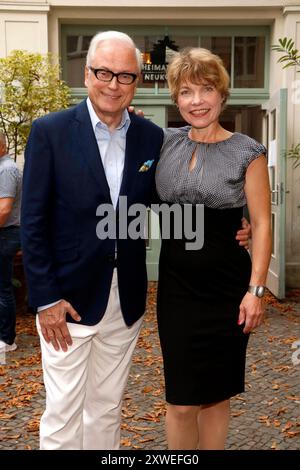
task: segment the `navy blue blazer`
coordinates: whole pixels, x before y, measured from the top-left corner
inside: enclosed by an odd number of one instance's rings
[[[96,227],[101,218],[95,214],[99,205],[111,203],[110,192],[85,100],[84,101],[72,108],[44,116],[33,123],[25,153],[21,223],[22,248],[29,295],[29,304],[34,307],[45,305],[62,298],[70,302],[82,318],[81,323],[87,325],[97,324],[105,313],[111,285],[115,254],[115,239],[100,240],[96,235]],[[120,194],[127,197],[128,206],[137,203],[150,205],[155,188],[154,175],[163,139],[163,130],[146,119],[131,114],[131,122],[127,132],[124,170]],[[117,239],[117,265],[119,292],[122,312],[127,325],[131,325],[144,313],[147,287],[145,239]],[[146,160],[155,160],[148,171],[138,172]],[[68,314],[67,321],[74,321]]]

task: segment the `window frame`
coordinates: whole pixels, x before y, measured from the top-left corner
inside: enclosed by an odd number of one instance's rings
[[[269,71],[270,31],[270,26],[251,26],[247,25],[241,26],[235,26],[231,25],[225,26],[214,25],[206,26],[201,25],[197,26],[176,26],[170,25],[167,27],[160,25],[146,25],[142,26],[134,25],[103,25],[61,24],[61,29],[60,52],[62,60],[62,77],[67,83],[67,52],[66,47],[68,35],[93,35],[102,30],[120,30],[126,33],[130,36],[139,35],[167,35],[194,36],[198,35],[198,45],[201,46],[201,36],[222,37],[231,37],[231,80],[233,86],[230,90],[230,95],[229,104],[244,104],[248,102],[254,104],[259,104],[269,98]],[[265,40],[264,61],[264,86],[261,88],[234,88],[234,76],[235,37],[250,37],[263,36]],[[169,88],[160,88],[156,82],[152,88],[148,88],[138,87],[135,97],[135,101],[147,100],[148,104],[156,104],[158,101],[162,104],[170,104]],[[84,98],[87,94],[84,86],[76,88],[72,87],[72,95],[75,100]]]

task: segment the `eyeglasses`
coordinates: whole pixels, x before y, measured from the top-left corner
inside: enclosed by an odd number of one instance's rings
[[[111,82],[115,76],[117,79],[118,83],[128,85],[132,84],[137,78],[137,74],[124,72],[116,73],[113,72],[109,70],[103,69],[96,69],[90,66],[88,66],[89,70],[91,70],[94,74],[97,79],[104,82]]]

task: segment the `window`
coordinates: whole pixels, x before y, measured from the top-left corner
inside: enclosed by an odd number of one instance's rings
[[[70,87],[84,87],[84,68],[86,60],[86,56],[88,49],[90,41],[93,35],[88,36],[80,35],[71,35],[67,37],[66,41],[67,57],[67,82]]]
[[[231,90],[267,89],[266,82],[265,59],[268,43],[269,27],[213,27],[195,26],[189,27],[129,26],[122,28],[122,31],[130,35],[134,40],[141,51],[144,64],[142,78],[139,84],[139,90],[143,90],[148,93],[157,93],[167,91],[166,72],[167,65],[172,55],[183,48],[200,46],[208,49],[221,57],[231,78]],[[63,77],[71,87],[78,88],[84,87],[84,69],[86,56],[91,38],[101,28],[94,26],[62,25],[62,39]],[[120,30],[120,26],[105,26],[104,30]]]
[[[234,41],[234,88],[264,88],[264,71],[265,49],[265,41],[264,37],[236,37]]]
[[[208,49],[221,57],[228,73],[231,74],[231,51],[232,37],[201,37],[201,47]]]

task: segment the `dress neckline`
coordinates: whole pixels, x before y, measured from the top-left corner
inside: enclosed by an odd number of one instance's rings
[[[231,136],[225,139],[214,142],[207,142],[195,140],[190,138],[189,133],[190,129],[188,129],[187,134],[188,139],[192,142],[198,145],[214,145],[229,142],[237,133],[238,132],[233,132]]]

